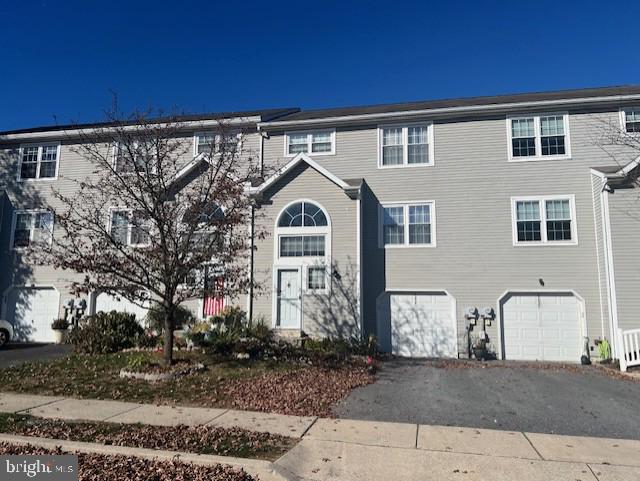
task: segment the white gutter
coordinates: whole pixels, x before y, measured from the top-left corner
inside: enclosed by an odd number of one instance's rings
[[[269,122],[259,122],[257,126],[276,128],[290,126],[314,124],[327,124],[339,122],[351,122],[381,120],[405,117],[424,116],[440,116],[464,113],[485,112],[490,112],[503,110],[524,109],[538,107],[615,102],[640,99],[640,93],[631,95],[623,95],[555,100],[504,103],[430,109],[397,111],[382,113],[337,116],[302,120],[285,120]]]

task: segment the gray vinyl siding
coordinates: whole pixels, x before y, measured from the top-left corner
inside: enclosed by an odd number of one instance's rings
[[[312,157],[339,178],[363,177],[371,190],[363,198],[363,274],[364,286],[364,325],[370,329],[375,325],[375,301],[382,292],[398,289],[425,290],[446,290],[456,298],[460,355],[466,356],[464,308],[471,306],[479,307],[491,306],[499,313],[498,299],[508,291],[574,291],[585,300],[587,333],[591,339],[603,336],[590,167],[611,164],[611,159],[594,143],[603,119],[617,119],[617,112],[592,114],[576,113],[570,115],[571,159],[521,162],[508,162],[508,140],[505,116],[462,121],[436,122],[434,126],[435,166],[388,169],[377,169],[378,135],[376,125],[337,128],[335,155]],[[511,196],[575,195],[578,245],[513,246]],[[386,202],[434,200],[437,225],[437,248],[378,249],[377,204]],[[273,131],[264,146],[265,164],[284,164],[284,136]],[[488,329],[494,348],[499,349],[498,321]]]
[[[71,140],[63,137],[60,142],[61,146],[59,162],[58,178],[54,180],[17,181],[20,144],[41,143],[36,139],[0,144],[0,189],[5,190],[7,196],[4,207],[0,235],[0,292],[5,293],[10,286],[23,286],[32,284],[55,287],[60,293],[59,313],[62,313],[62,304],[66,298],[73,297],[69,289],[72,282],[80,280],[82,276],[73,272],[57,270],[50,266],[32,266],[22,258],[21,253],[10,248],[10,242],[13,218],[16,210],[44,208],[59,210],[64,206],[53,196],[52,187],[65,196],[72,196],[78,189],[77,182],[95,176],[95,166],[78,152],[78,144]],[[257,162],[259,158],[259,134],[252,132],[245,136],[241,161],[245,161],[250,157]],[[194,132],[186,132],[182,139],[185,144],[185,153],[178,162],[185,165],[193,159]],[[199,311],[198,300],[188,302],[188,308]],[[108,206],[105,206],[105,223],[108,218]],[[54,236],[60,235],[54,223]],[[3,295],[3,314],[6,300]],[[42,143],[56,142],[48,139]]]
[[[609,194],[609,209],[611,229],[612,248],[618,316],[618,324],[621,329],[640,329],[639,315],[640,311],[640,263],[638,255],[638,248],[640,236],[640,190],[636,187],[629,188],[618,188]]]
[[[275,288],[273,284],[274,244],[277,240],[274,230],[277,216],[287,204],[305,198],[322,206],[329,214],[331,225],[331,264],[340,276],[331,276],[330,294],[315,296],[303,293],[303,307],[302,328],[305,333],[312,336],[349,336],[358,334],[359,322],[357,311],[357,277],[358,271],[357,248],[357,201],[349,198],[340,187],[306,164],[300,164],[284,175],[282,179],[267,191],[267,200],[257,212],[257,231],[265,231],[269,234],[262,240],[256,241],[255,262],[255,277],[260,286],[260,293],[256,296],[254,306],[254,315],[257,320],[263,319],[268,325],[275,325],[275,321],[272,317]],[[281,259],[281,265],[289,265],[287,259]],[[318,303],[328,309],[316,309]]]

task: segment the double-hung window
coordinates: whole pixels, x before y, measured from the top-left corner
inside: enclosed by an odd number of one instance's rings
[[[335,130],[316,130],[318,131],[295,132],[287,132],[285,135],[285,155],[290,156],[294,156],[300,153],[312,155],[331,155],[335,154]]]
[[[322,291],[326,290],[327,282],[327,274],[325,266],[309,266],[307,270],[307,290],[316,291]]]
[[[112,209],[110,220],[110,233],[112,238],[118,243],[134,247],[143,246],[148,246],[150,243],[150,223],[143,214],[142,212],[129,209]]]
[[[51,243],[53,234],[54,215],[51,211],[42,210],[40,211],[17,211],[14,220],[12,236],[12,247],[16,248],[27,247],[44,243]]]
[[[415,124],[417,125],[399,126],[379,126],[379,167],[395,167],[410,166],[433,165],[433,124]]]
[[[57,175],[58,163],[60,155],[60,144],[56,143],[57,144],[26,145],[20,147],[20,157],[18,177],[19,180],[39,179],[54,179]]]
[[[513,117],[508,118],[508,131],[510,144],[509,149],[509,156],[512,161],[551,159],[556,158],[568,158],[570,154],[568,114],[550,114],[546,115]]]
[[[223,151],[228,152],[236,152],[240,150],[242,146],[242,134],[237,131],[231,131],[227,132],[221,132],[217,133],[213,132],[199,132],[194,135],[194,156],[202,154],[206,155],[219,154]]]
[[[621,112],[622,116],[622,120],[623,126],[624,131],[628,133],[640,133],[640,108],[630,108],[625,110]]]
[[[575,221],[575,204],[573,196],[549,196],[545,197],[516,198],[512,199],[513,222],[514,222],[513,230],[514,244],[519,245],[552,244],[577,244],[577,239]]]
[[[380,238],[380,244],[385,247],[394,246],[435,246],[435,237],[434,206],[433,202],[416,202],[416,203],[384,205],[381,209],[381,216],[380,223],[381,227]]]
[[[117,142],[114,146],[114,167],[115,171],[121,174],[125,174],[146,173],[147,169],[147,163],[151,164],[151,168],[154,168],[153,162],[148,162],[150,155],[154,155],[152,153],[153,146],[139,142],[133,142],[125,146]]]

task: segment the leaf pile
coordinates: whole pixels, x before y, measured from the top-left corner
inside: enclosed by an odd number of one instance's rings
[[[240,409],[304,416],[317,416],[324,417],[331,416],[331,408],[339,401],[348,395],[352,389],[374,383],[375,377],[367,372],[366,367],[354,366],[331,369],[312,367],[284,373],[268,373],[252,379],[239,379],[228,382],[225,388],[226,397],[232,407]]]
[[[201,426],[156,426],[93,422],[72,422],[36,418],[28,416],[0,415],[0,430],[11,434],[85,442],[94,442],[112,445],[195,453],[200,454],[210,454],[274,460],[289,450],[297,441],[287,437],[266,433],[254,432],[238,428],[225,428]]]
[[[126,456],[118,456],[78,453],[79,465],[78,481],[135,481],[139,480],[156,481],[252,481],[255,479],[245,472],[225,465],[202,466],[176,461],[158,461]],[[55,455],[66,454],[60,449],[52,450],[31,446],[18,446],[0,442],[0,455]]]

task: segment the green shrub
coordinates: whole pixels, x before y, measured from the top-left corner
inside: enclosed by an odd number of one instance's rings
[[[210,319],[213,324],[223,325],[229,330],[239,332],[244,326],[246,322],[246,313],[241,308],[234,306],[227,306],[217,315]]]
[[[51,326],[52,329],[57,330],[67,330],[70,325],[70,324],[66,319],[62,318],[57,318],[59,319],[54,320]]]
[[[161,344],[161,336],[154,331],[146,329],[142,335],[136,339],[136,346],[143,349],[149,349],[157,347]]]
[[[107,313],[101,312],[85,318],[80,321],[79,325],[70,332],[69,341],[74,347],[77,352],[88,354],[98,354],[111,353],[136,346],[137,342],[144,335],[144,330],[136,320],[135,315],[123,312],[112,311]]]
[[[154,303],[148,311],[145,319],[149,328],[161,334],[164,330],[165,319],[166,317],[164,310],[160,304]],[[194,323],[196,319],[191,310],[183,306],[178,306],[176,309],[174,330],[179,330]]]
[[[333,338],[329,337],[320,339],[312,339],[310,338],[305,340],[303,346],[306,350],[342,356],[355,355],[365,355],[374,356],[378,353],[377,342],[375,336],[370,336],[366,339],[362,339],[354,337],[346,339],[340,338]]]
[[[603,339],[598,345],[599,356],[602,361],[606,361],[611,359],[611,348],[609,342],[605,339]]]
[[[228,355],[232,353],[240,337],[239,332],[236,330],[225,328],[224,325],[214,328],[205,339],[205,343],[209,347],[211,352],[222,355]]]
[[[261,319],[253,322],[251,326],[247,326],[244,331],[243,337],[255,338],[265,343],[268,343],[272,341],[274,336],[273,331],[266,323],[263,319]]]

